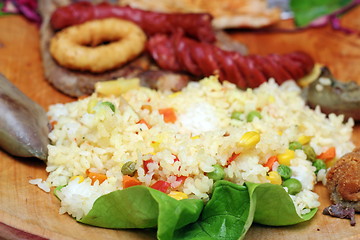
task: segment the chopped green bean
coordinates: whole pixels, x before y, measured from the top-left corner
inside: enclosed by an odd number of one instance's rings
[[[316,154],[313,148],[309,145],[305,145],[304,147],[303,145],[303,150],[307,157],[307,160],[314,162],[316,159]]]
[[[241,120],[241,115],[244,113],[240,111],[233,111],[231,115],[231,119],[240,120]]]
[[[114,113],[115,111],[115,107],[113,103],[107,101],[105,102],[100,103],[105,106],[108,106]]]
[[[251,122],[255,119],[253,118],[257,118],[261,119],[262,117],[260,112],[256,111],[252,111],[248,113],[247,118],[247,122]]]
[[[122,166],[121,171],[123,175],[127,175],[132,176],[134,175],[136,170],[136,166],[135,162],[129,161],[127,162]]]

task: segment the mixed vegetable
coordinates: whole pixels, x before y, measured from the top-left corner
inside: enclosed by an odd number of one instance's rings
[[[112,192],[97,199],[89,213],[78,222],[95,226],[118,229],[137,228],[152,228],[157,227],[157,239],[242,239],[253,222],[274,226],[292,225],[309,220],[315,215],[317,209],[313,209],[307,214],[299,216],[290,197],[281,186],[272,184],[261,184],[247,183],[242,186],[223,180],[218,180],[214,185],[211,199],[205,205],[201,199],[183,199],[180,194],[172,194],[168,195],[154,189],[143,186],[135,186]],[[174,199],[174,195],[180,197]]]

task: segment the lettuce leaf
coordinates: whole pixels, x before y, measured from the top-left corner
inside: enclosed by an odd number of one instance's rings
[[[242,186],[223,180],[215,182],[211,198],[205,206],[201,200],[192,199],[176,200],[161,192],[145,186],[136,186],[112,192],[97,199],[91,210],[80,222],[94,226],[119,229],[136,228],[157,228],[157,238],[163,240],[178,239],[215,240],[222,240],[243,239],[253,222],[273,226],[282,226],[291,225],[310,220],[315,214],[318,209],[312,209],[307,215],[298,216],[293,201],[281,185],[248,183]]]
[[[317,212],[317,208],[312,209],[310,212],[304,215],[298,215],[294,204],[288,193],[284,190],[282,186],[268,183],[260,184],[250,183],[246,183],[251,197],[252,203],[255,204],[254,222],[270,226],[284,226],[291,225],[299,223],[310,220]]]
[[[319,18],[333,13],[339,9],[343,8],[354,0],[290,0],[290,7],[294,14],[294,19],[297,26],[302,27],[310,25],[313,21]]]
[[[174,239],[177,240],[183,239],[210,240],[222,239],[230,240],[243,239],[247,232],[253,222],[271,226],[282,226],[291,225],[310,220],[318,210],[313,208],[308,214],[300,216],[297,213],[293,201],[282,186],[268,183],[263,184],[247,183],[243,187],[227,181],[219,181],[214,184],[213,194],[210,200],[204,208],[202,213],[197,222],[189,225],[175,232]]]
[[[198,221],[183,228],[177,231],[174,236],[175,240],[180,239],[215,240],[222,239],[230,240],[234,239],[235,240],[245,236],[252,223],[254,211],[251,204],[248,190],[246,186],[242,186],[226,181],[221,180],[216,182],[214,185],[212,197],[206,205]]]
[[[88,214],[78,222],[100,227],[117,229],[140,228],[153,228],[157,227],[157,235],[158,239],[171,239],[175,230],[196,221],[199,217],[204,205],[202,200],[196,199],[191,199],[177,200],[157,190],[143,186],[135,186],[122,190],[118,190],[102,196],[96,200],[92,208]]]

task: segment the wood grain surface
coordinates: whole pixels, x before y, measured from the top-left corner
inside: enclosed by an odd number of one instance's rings
[[[12,157],[0,150],[0,239],[148,239],[155,239],[155,232],[150,230],[142,231],[131,230],[127,231],[101,229],[80,224],[67,215],[58,215],[59,202],[53,194],[49,194],[28,183],[29,179],[39,178],[46,179],[45,164],[37,159],[24,159]],[[358,35],[346,35],[340,32],[335,32],[327,27],[292,33],[276,33],[232,32],[234,38],[246,44],[250,52],[255,54],[282,53],[298,50],[307,51],[316,61],[327,65],[334,72],[335,76],[345,81],[352,80],[360,82],[360,39]],[[28,96],[46,109],[52,104],[69,102],[75,100],[58,92],[44,79],[41,59],[39,49],[39,37],[38,26],[25,20],[20,16],[0,17],[0,72],[3,74]],[[314,219],[308,222],[289,227],[268,227],[256,225],[252,226],[246,237],[247,240],[252,239],[262,240],[269,239],[345,239],[351,240],[360,239],[360,217],[356,218],[358,225],[352,228],[348,220],[342,220],[322,215],[322,209],[330,204],[327,191],[323,186],[316,186],[316,192],[320,195],[321,206]],[[360,7],[343,18],[343,24],[360,30]],[[356,145],[360,147],[360,125],[355,125],[353,139]]]

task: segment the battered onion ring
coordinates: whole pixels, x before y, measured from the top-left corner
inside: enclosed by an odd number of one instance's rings
[[[75,70],[88,71],[96,73],[102,72],[116,68],[131,60],[140,54],[145,49],[146,36],[142,29],[135,24],[129,21],[116,18],[107,18],[105,19],[89,21],[82,24],[69,27],[55,34],[50,43],[50,52],[53,57],[61,66]]]

